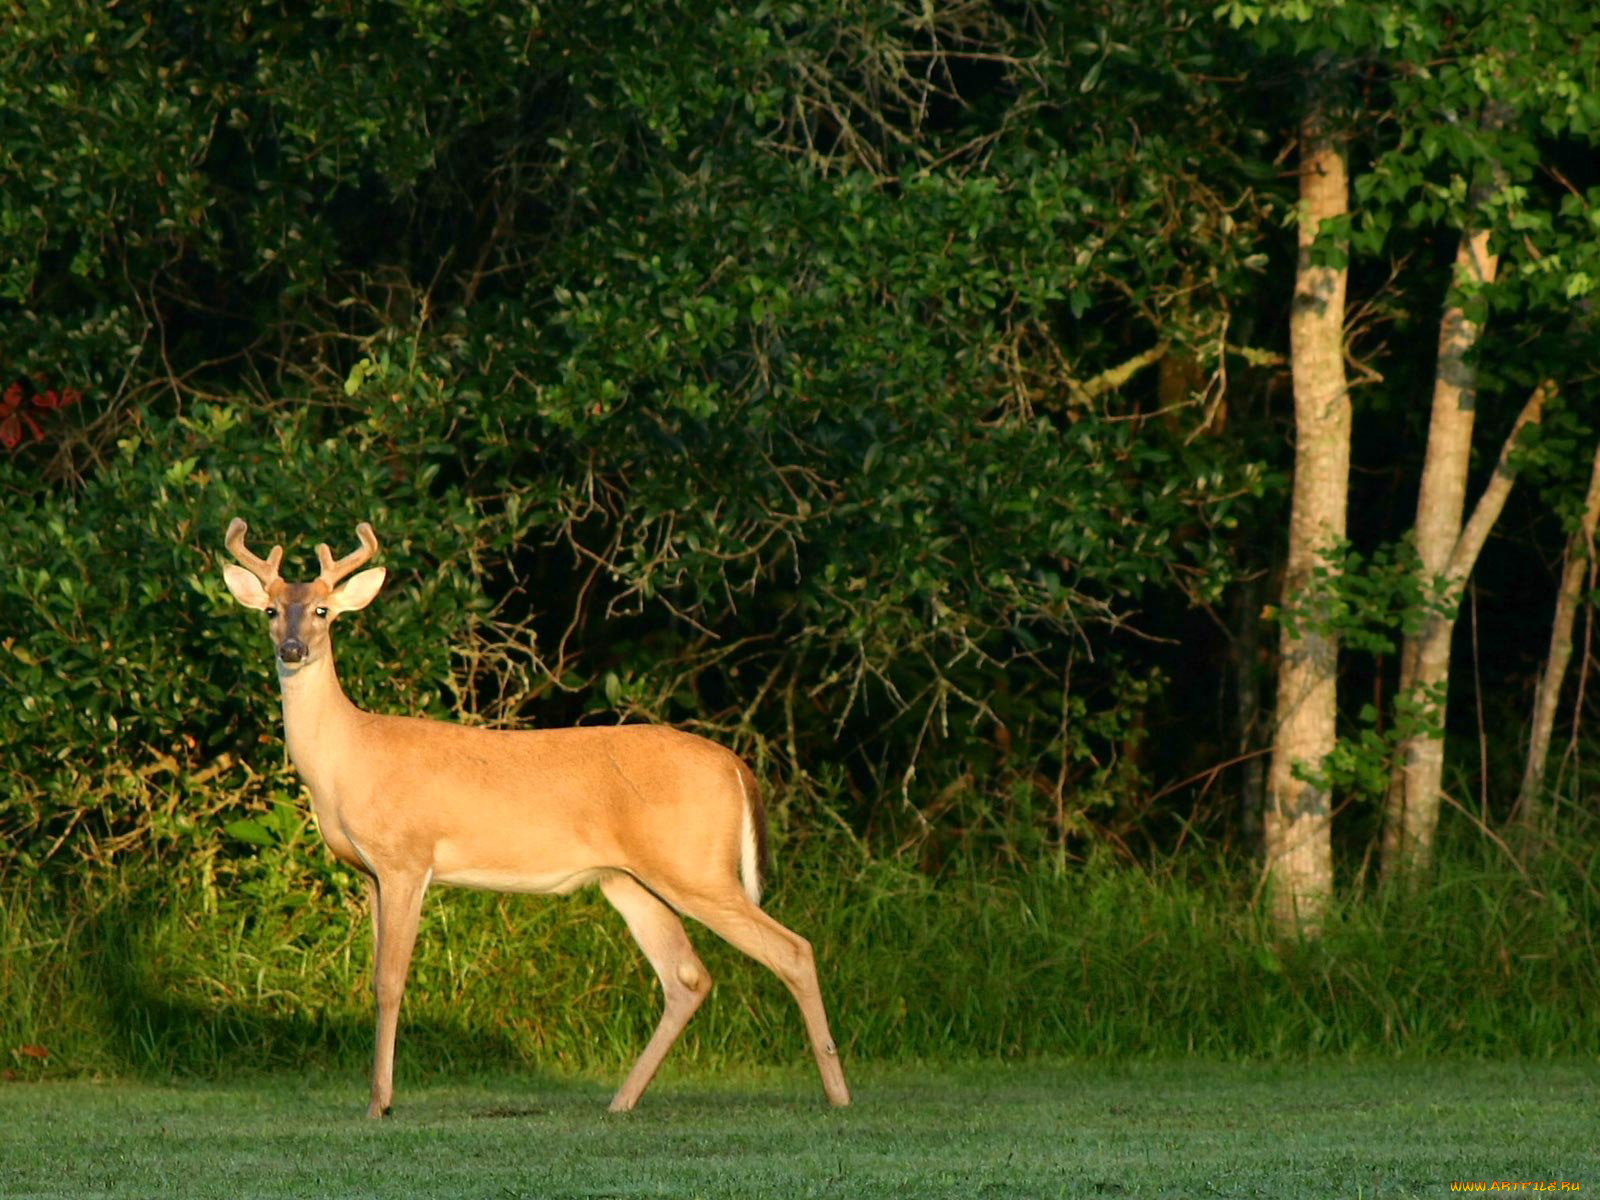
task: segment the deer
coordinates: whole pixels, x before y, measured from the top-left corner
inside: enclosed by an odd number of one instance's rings
[[[739,756],[715,741],[662,724],[625,724],[510,730],[364,711],[347,698],[335,669],[331,630],[337,617],[369,606],[386,579],[386,567],[361,570],[379,549],[371,523],[357,524],[358,549],[336,560],[326,543],[315,546],[321,572],[312,582],[288,583],[281,577],[282,545],[261,559],[245,545],[249,526],[236,516],[226,529],[224,583],[240,605],[263,612],[274,649],[288,755],[309,791],[316,822],[330,852],[365,880],[374,930],[375,1046],[368,1117],[390,1114],[398,1017],[426,892],[434,884],[517,893],[566,894],[593,883],[618,912],[659,979],[664,999],[658,1026],[610,1103],[613,1113],[632,1110],[713,983],[681,920],[690,916],[775,973],[798,1004],[828,1102],[845,1107],[851,1098],[823,1004],[812,945],[760,908],[768,829],[756,775]]]

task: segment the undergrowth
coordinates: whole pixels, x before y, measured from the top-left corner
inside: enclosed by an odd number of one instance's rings
[[[1318,943],[1276,944],[1252,910],[1253,873],[1215,869],[1205,874],[1095,862],[1062,873],[953,871],[938,879],[846,846],[815,844],[781,869],[766,907],[814,942],[833,1025],[848,1060],[1199,1056],[1279,1059],[1310,1055],[1590,1056],[1600,1052],[1600,909],[1592,860],[1527,877],[1488,850],[1452,853],[1431,887],[1413,896],[1373,894],[1345,902]],[[370,1052],[369,933],[362,890],[305,832],[236,860],[181,869],[127,863],[112,873],[50,886],[36,880],[0,892],[0,1063],[10,1077],[229,1075],[243,1070],[365,1066]],[[406,1073],[492,1068],[619,1072],[643,1046],[656,1020],[659,988],[623,925],[595,890],[560,899],[436,890],[429,899],[402,1016],[400,1055]],[[805,1060],[800,1017],[779,983],[699,926],[690,928],[718,986],[672,1056],[676,1066]]]

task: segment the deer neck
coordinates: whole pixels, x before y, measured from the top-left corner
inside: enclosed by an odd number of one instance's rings
[[[316,795],[328,790],[337,776],[339,763],[347,748],[359,710],[346,696],[338,679],[333,658],[330,652],[294,671],[279,670],[287,746],[292,762]]]

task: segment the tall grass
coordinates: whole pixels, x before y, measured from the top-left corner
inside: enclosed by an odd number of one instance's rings
[[[886,1059],[1063,1056],[1279,1058],[1313,1055],[1567,1056],[1600,1054],[1600,964],[1595,871],[1569,863],[1534,881],[1489,854],[1455,853],[1420,894],[1355,898],[1338,911],[1318,944],[1275,945],[1251,911],[1252,876],[1219,870],[1204,874],[1094,864],[1065,873],[954,874],[935,881],[899,863],[818,845],[781,872],[768,908],[814,941],[835,1030],[848,1057]],[[13,1076],[226,1074],[240,1070],[321,1065],[357,1069],[370,1055],[369,936],[360,888],[320,863],[321,848],[295,840],[224,870],[167,874],[133,865],[70,891],[37,883],[0,892],[0,1053]],[[619,1071],[643,1045],[657,1017],[658,987],[619,919],[593,891],[561,900],[440,891],[430,897],[403,1014],[401,1056],[407,1072],[514,1064],[561,1071]],[[719,986],[675,1053],[676,1064],[804,1060],[800,1018],[778,982],[699,927],[690,929]]]

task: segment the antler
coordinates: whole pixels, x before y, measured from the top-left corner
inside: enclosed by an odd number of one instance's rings
[[[371,525],[363,521],[355,528],[361,547],[337,561],[333,559],[331,550],[326,543],[317,544],[316,550],[321,566],[320,581],[331,588],[352,572],[367,562],[378,549],[378,541]]]
[[[280,579],[279,567],[283,553],[281,545],[274,545],[267,558],[263,560],[248,550],[244,541],[249,526],[243,519],[235,517],[229,524],[225,538],[226,547],[242,565],[255,575],[264,587]]]

